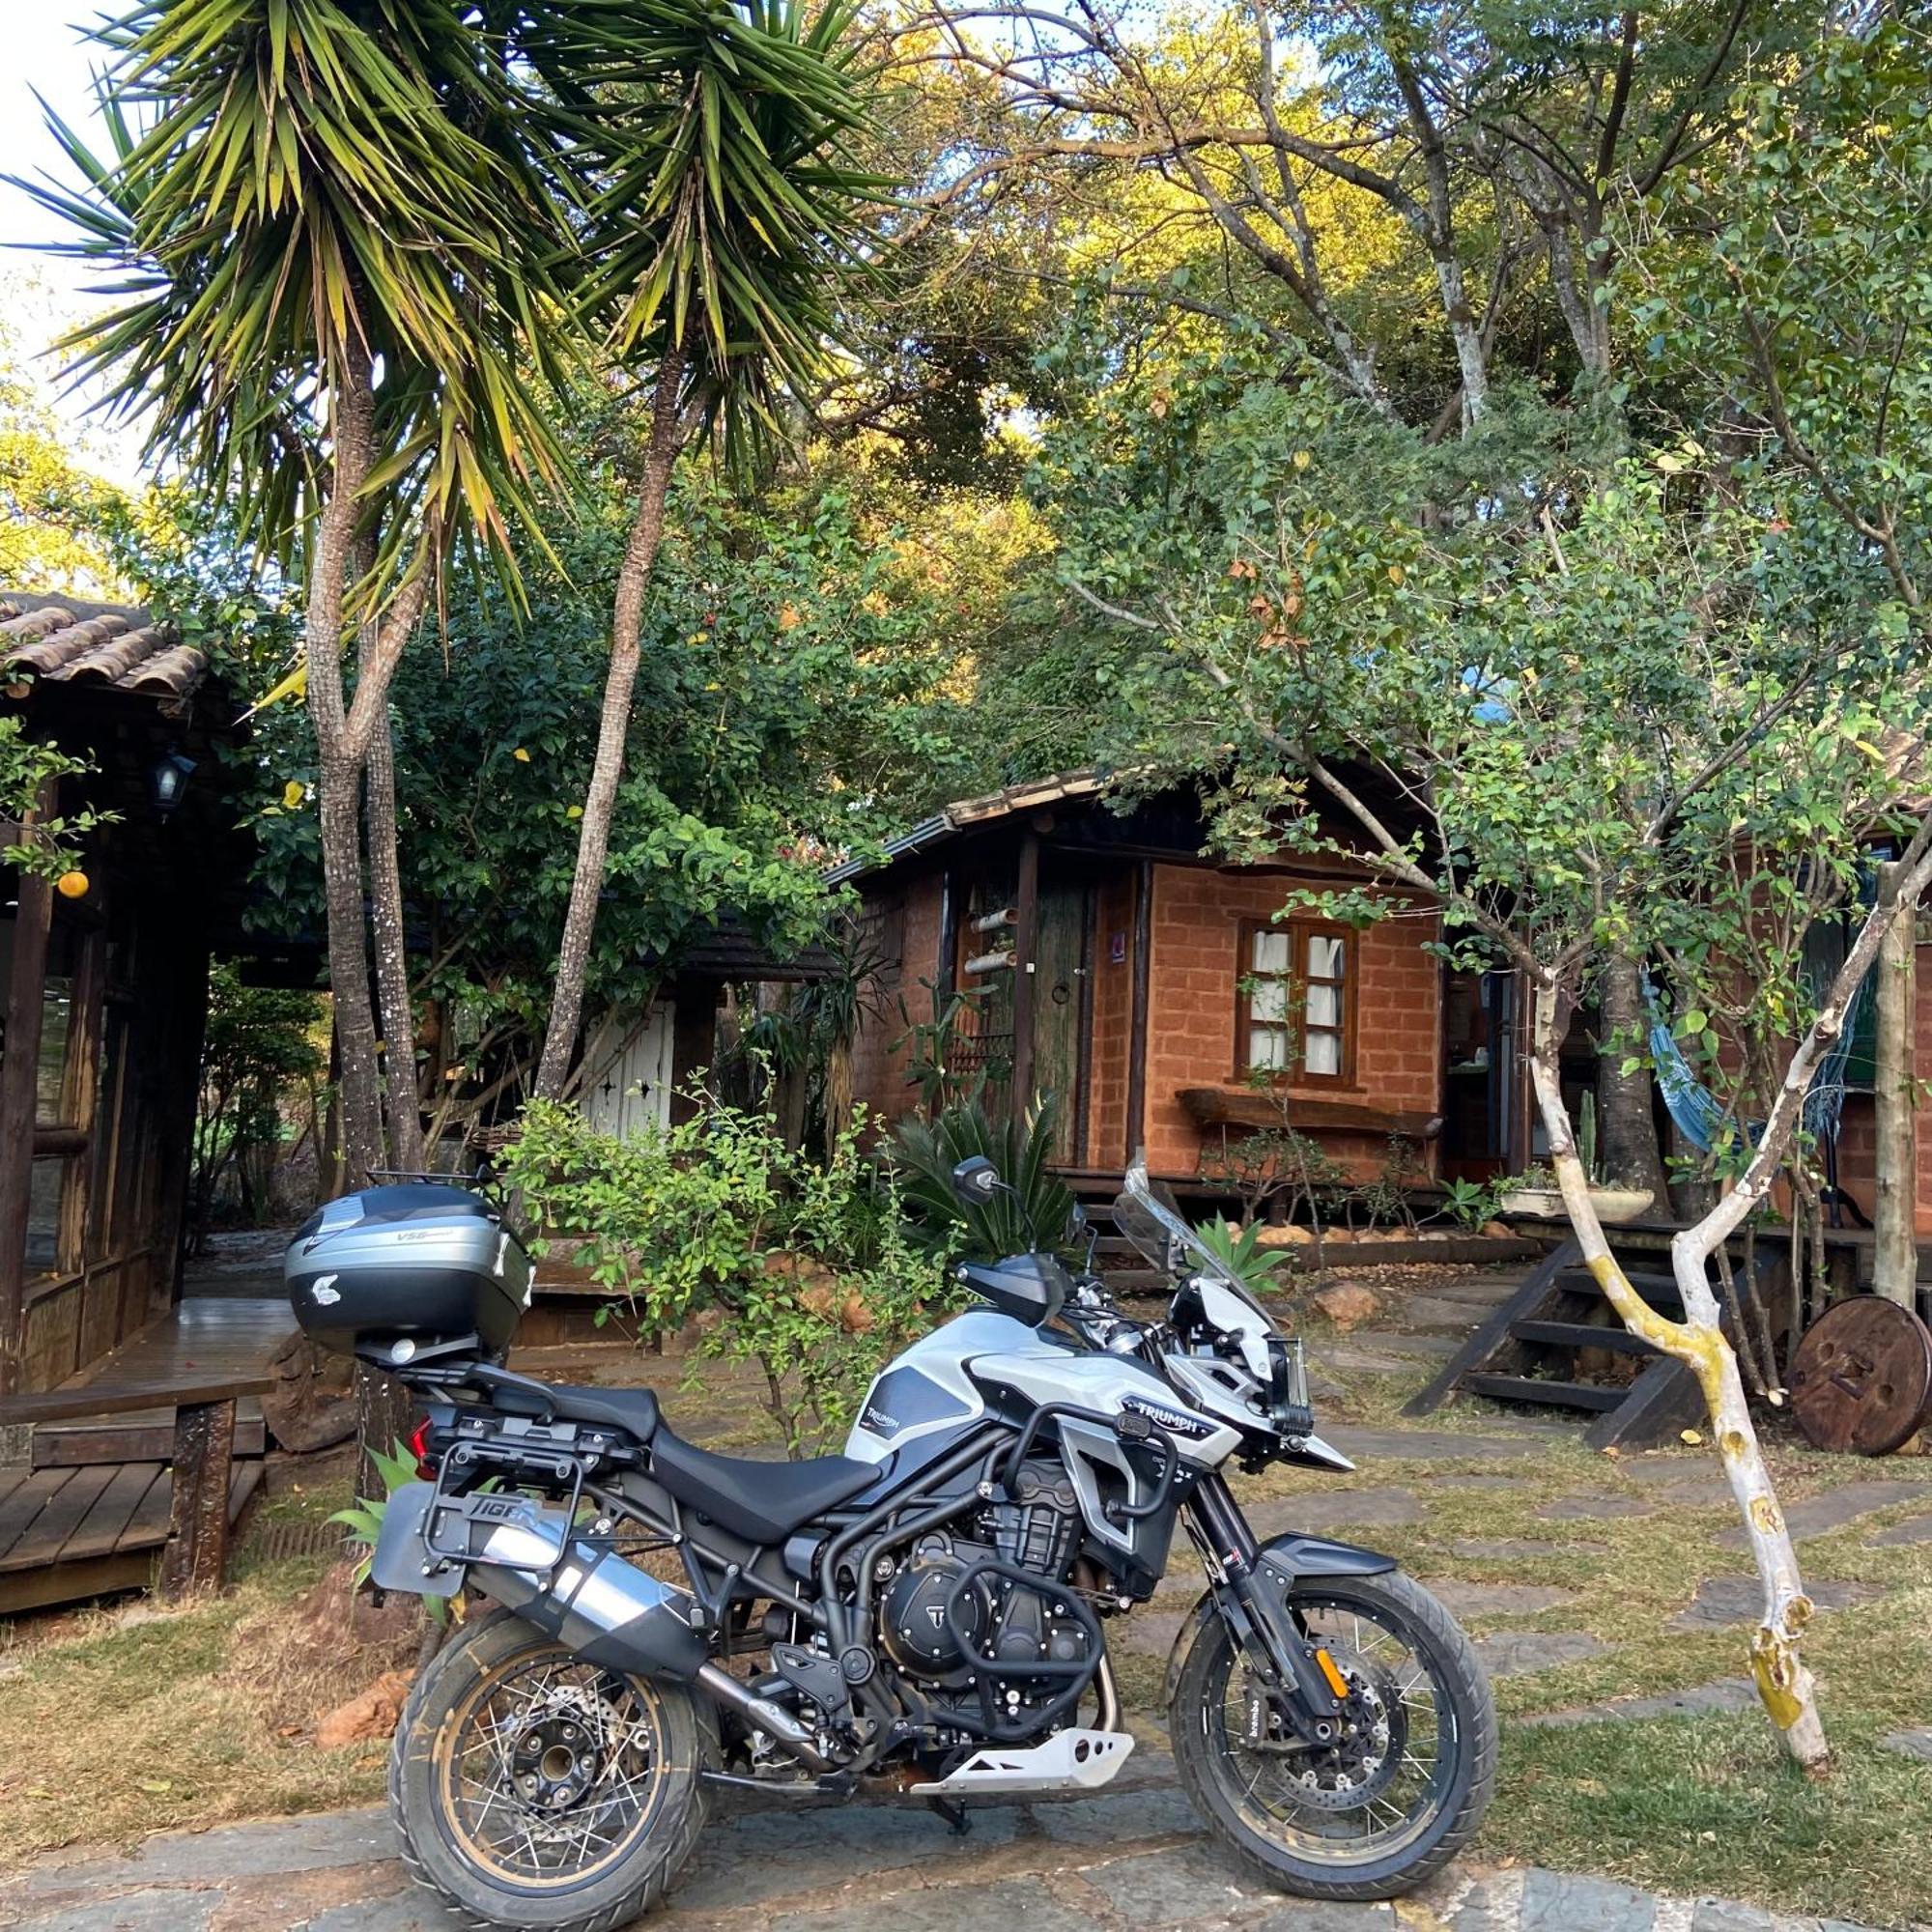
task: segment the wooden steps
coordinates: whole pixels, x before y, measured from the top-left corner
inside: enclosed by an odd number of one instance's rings
[[[1573,1239],[1550,1253],[1510,1298],[1481,1324],[1434,1380],[1406,1406],[1406,1414],[1427,1415],[1459,1390],[1510,1406],[1559,1408],[1589,1418],[1584,1439],[1592,1448],[1643,1448],[1665,1442],[1702,1416],[1702,1393],[1690,1368],[1625,1328]],[[1656,1268],[1656,1249],[1645,1246],[1617,1257],[1633,1286],[1662,1313],[1679,1318],[1684,1304],[1673,1277]],[[1776,1254],[1761,1256],[1758,1291],[1771,1306],[1771,1275],[1783,1264]],[[1612,1357],[1636,1367],[1628,1380],[1609,1374]]]
[[[36,1468],[76,1467],[99,1463],[165,1462],[172,1454],[176,1411],[169,1406],[120,1417],[44,1425],[35,1431],[33,1457]],[[259,1399],[249,1398],[238,1404],[234,1453],[240,1458],[260,1458],[266,1454],[267,1431]]]

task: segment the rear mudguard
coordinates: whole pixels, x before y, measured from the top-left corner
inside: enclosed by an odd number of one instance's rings
[[[1397,1568],[1396,1560],[1384,1554],[1318,1536],[1291,1532],[1262,1545],[1254,1565],[1255,1580],[1282,1593],[1303,1577],[1365,1577],[1389,1573]],[[1214,1589],[1205,1590],[1185,1619],[1170,1652],[1165,1676],[1163,1705],[1172,1705],[1182,1662],[1204,1624],[1220,1613]]]

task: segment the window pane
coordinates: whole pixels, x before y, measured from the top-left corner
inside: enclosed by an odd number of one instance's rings
[[[63,1099],[72,1018],[72,980],[50,977],[43,983],[42,1028],[37,1073],[37,1122],[49,1126],[64,1122]]]
[[[1337,1033],[1312,1031],[1305,1037],[1306,1073],[1315,1076],[1339,1076],[1342,1070],[1341,1040]]]
[[[1250,1029],[1248,1063],[1252,1068],[1280,1069],[1288,1065],[1287,1043],[1288,1037],[1285,1030],[1277,1027],[1256,1026]]]
[[[42,1157],[31,1162],[29,1209],[26,1241],[26,1272],[30,1277],[57,1272],[61,1204],[71,1161],[62,1157]]]
[[[1287,975],[1292,965],[1290,937],[1286,932],[1259,931],[1254,934],[1252,965],[1256,972]]]
[[[1288,1015],[1287,982],[1283,980],[1260,980],[1254,983],[1250,1004],[1252,1017],[1259,1022],[1284,1022]]]
[[[1310,979],[1324,980],[1340,980],[1344,971],[1344,941],[1339,935],[1318,934],[1308,936],[1308,971]]]
[[[1341,988],[1336,984],[1331,982],[1311,983],[1307,991],[1306,1013],[1309,1026],[1319,1028],[1339,1028],[1341,1021]]]

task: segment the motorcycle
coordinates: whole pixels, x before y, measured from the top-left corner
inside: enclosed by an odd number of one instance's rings
[[[447,1598],[466,1586],[497,1607],[465,1620],[414,1684],[395,1738],[387,1795],[414,1876],[482,1924],[605,1932],[664,1896],[696,1844],[711,1793],[728,1786],[818,1798],[910,1792],[962,1829],[974,1801],[1097,1791],[1134,1750],[1109,1663],[1107,1628],[1154,1595],[1180,1527],[1205,1576],[1166,1667],[1165,1705],[1179,1782],[1213,1834],[1254,1877],[1309,1899],[1378,1900],[1406,1892],[1450,1860],[1478,1828],[1495,1776],[1497,1725],[1483,1667],[1448,1612],[1385,1556],[1311,1534],[1256,1540],[1227,1480],[1231,1467],[1352,1468],[1315,1430],[1300,1345],[1288,1339],[1137,1165],[1114,1208],[1115,1224],[1174,1287],[1159,1320],[1124,1313],[1088,1264],[1077,1275],[1047,1250],[954,1264],[975,1304],[904,1350],[873,1381],[841,1455],[780,1463],[718,1455],[676,1436],[649,1390],[557,1386],[498,1366],[531,1282],[523,1247],[479,1195],[432,1182],[376,1188],[323,1208],[291,1245],[286,1276],[302,1325],[399,1376],[428,1406],[414,1441],[421,1478],[391,1495],[371,1568],[380,1588]],[[952,1176],[962,1203],[988,1204],[1006,1182],[978,1157]]]

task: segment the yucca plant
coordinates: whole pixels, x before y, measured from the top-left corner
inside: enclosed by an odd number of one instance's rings
[[[572,76],[571,124],[596,188],[583,223],[583,313],[618,365],[648,371],[649,431],[613,603],[611,658],[536,1094],[560,1096],[573,1060],[639,663],[641,620],[664,527],[667,498],[678,454],[700,429],[717,427],[728,455],[744,462],[782,428],[784,399],[810,390],[836,346],[845,299],[867,276],[861,218],[883,185],[843,157],[866,120],[867,82],[857,67],[856,7],[838,0],[810,12],[793,0],[659,0],[653,4],[554,0],[529,38],[550,72]]]
[[[1278,1275],[1289,1260],[1286,1249],[1263,1246],[1261,1239],[1261,1222],[1251,1222],[1238,1232],[1218,1214],[1212,1222],[1203,1224],[1195,1230],[1200,1241],[1245,1290],[1256,1295],[1279,1290]]]
[[[387,686],[451,543],[470,535],[507,554],[512,523],[529,521],[532,484],[555,464],[532,377],[550,359],[569,278],[569,174],[555,163],[545,112],[530,112],[539,73],[514,39],[525,18],[429,0],[146,0],[92,33],[109,61],[99,86],[109,146],[100,156],[55,117],[51,124],[80,185],[22,184],[69,226],[66,249],[99,265],[111,307],[66,342],[76,373],[99,380],[110,412],[144,425],[147,449],[238,509],[245,534],[305,569],[305,688],[319,751],[319,802],[347,1164],[355,1175],[382,1160],[382,1116],[359,862],[358,787],[375,734],[387,726]],[[340,662],[351,637],[359,639],[353,696]]]
[[[929,1122],[912,1117],[896,1125],[889,1152],[915,1233],[927,1248],[938,1249],[961,1241],[966,1252],[986,1259],[1035,1249],[1070,1252],[1074,1196],[1048,1166],[1054,1143],[1056,1101],[1050,1094],[1037,1097],[1023,1119],[992,1118],[978,1100],[947,1107]],[[999,1192],[985,1205],[963,1206],[954,1196],[950,1178],[958,1163],[974,1155],[988,1157],[1012,1192]]]

